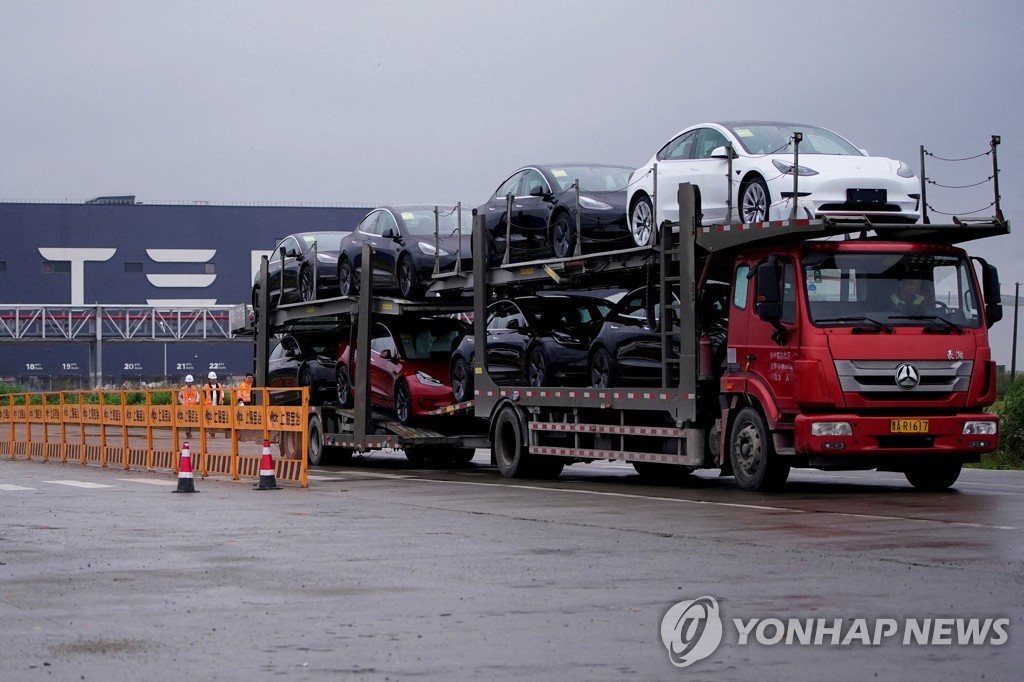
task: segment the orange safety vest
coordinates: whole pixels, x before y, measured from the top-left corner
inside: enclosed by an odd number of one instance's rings
[[[236,399],[246,404],[251,403],[251,384],[247,381],[243,381],[236,390]]]
[[[222,404],[223,391],[220,384],[212,385],[208,383],[203,386],[204,404],[208,406]]]
[[[179,399],[180,404],[187,405],[196,405],[199,401],[199,397],[198,392],[194,386],[186,386],[181,389]]]

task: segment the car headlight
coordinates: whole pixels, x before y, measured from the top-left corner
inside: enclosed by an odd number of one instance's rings
[[[968,421],[964,424],[962,434],[965,435],[996,435],[997,431],[997,422],[993,421]]]
[[[438,250],[434,245],[422,241],[418,241],[417,245],[422,254],[430,256],[437,254],[441,256],[445,256],[449,255],[449,252],[442,248]]]
[[[915,172],[906,164],[899,160],[899,166],[897,171],[897,175],[904,178],[915,178]]]
[[[848,422],[817,422],[811,424],[811,436],[833,437],[838,436],[853,436],[852,425]]]
[[[580,195],[579,199],[579,203],[582,208],[593,210],[611,210],[614,208],[609,204],[605,203],[584,195]]]
[[[442,382],[426,373],[421,371],[418,371],[415,376],[418,381],[422,384],[430,386],[444,386],[443,382]]]
[[[580,339],[570,334],[557,330],[553,330],[551,333],[553,339],[559,344],[565,346],[582,346],[583,344]]]
[[[790,163],[773,158],[772,163],[782,174],[790,175],[795,174],[799,176],[810,176],[817,175],[818,172],[810,168],[803,166],[795,166]]]

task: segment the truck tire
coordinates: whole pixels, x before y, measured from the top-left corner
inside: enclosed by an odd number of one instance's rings
[[[771,435],[760,412],[756,409],[748,406],[741,409],[737,415],[730,430],[729,455],[733,474],[740,488],[750,491],[769,491],[779,489],[785,482],[788,476],[790,467],[781,461],[775,452]]]
[[[309,418],[308,437],[308,461],[311,466],[322,466],[347,463],[351,460],[353,452],[350,448],[323,445],[323,428],[320,416],[313,414]]]
[[[493,455],[501,475],[507,478],[522,477],[526,475],[526,468],[525,463],[527,459],[525,435],[523,426],[516,409],[508,404],[501,408],[495,419],[493,429],[491,441]]]
[[[533,477],[538,478],[557,478],[566,464],[562,458],[530,455],[527,450],[525,427],[516,409],[510,405],[504,405],[495,418],[491,441],[492,445],[492,453],[501,474],[507,478]]]
[[[914,488],[925,491],[939,491],[948,489],[956,482],[962,470],[962,464],[958,462],[931,462],[924,465],[908,469],[904,472],[908,481]]]
[[[281,456],[286,459],[301,459],[303,455],[301,448],[301,440],[302,434],[298,432],[285,431],[280,433],[279,440]]]

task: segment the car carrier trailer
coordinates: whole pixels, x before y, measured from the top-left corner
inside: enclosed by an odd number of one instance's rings
[[[504,477],[557,476],[566,465],[602,460],[630,462],[640,474],[668,480],[701,468],[718,468],[748,490],[768,490],[783,485],[791,467],[900,470],[916,488],[942,489],[956,482],[961,466],[998,447],[998,418],[984,410],[995,401],[995,369],[986,329],[1001,318],[997,270],[980,259],[971,259],[955,244],[1010,232],[1002,217],[937,224],[876,224],[863,219],[791,220],[742,225],[702,226],[694,187],[679,185],[680,222],[660,225],[656,245],[583,255],[578,246],[572,257],[487,266],[488,238],[480,215],[473,225],[474,272],[439,275],[429,289],[439,295],[420,302],[373,296],[369,268],[362,269],[360,296],[284,306],[257,311],[256,367],[258,384],[266,375],[268,345],[273,334],[330,331],[356,338],[356,367],[369,367],[369,335],[374,315],[454,315],[472,310],[475,345],[473,401],[449,410],[434,423],[408,428],[367,403],[369,372],[358,373],[353,410],[329,404],[310,408],[307,449],[312,464],[347,460],[355,452],[401,447],[414,462],[453,453],[464,462],[476,447],[490,447],[492,461]],[[650,294],[646,325],[659,335],[661,381],[655,386],[613,385],[601,388],[498,385],[487,372],[487,305],[493,298],[526,293],[586,291],[644,286]],[[916,314],[877,313],[889,304],[875,290],[902,269],[913,268],[923,279],[944,277],[946,300]]]

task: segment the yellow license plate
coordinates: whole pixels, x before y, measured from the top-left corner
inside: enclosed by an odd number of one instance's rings
[[[929,429],[929,421],[926,419],[892,419],[890,422],[890,432],[893,433],[919,434],[928,433]]]

